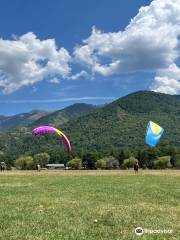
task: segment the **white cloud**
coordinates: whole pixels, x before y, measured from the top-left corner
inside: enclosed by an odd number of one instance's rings
[[[23,86],[31,85],[44,79],[50,79],[49,81],[53,83],[58,83],[59,78],[75,80],[89,76],[85,70],[79,70],[81,72],[74,74],[69,64],[79,64],[86,67],[91,73],[91,79],[97,73],[106,76],[114,74],[130,73],[139,71],[148,72],[152,72],[157,74],[150,88],[154,90],[173,94],[180,92],[179,83],[179,78],[173,76],[172,66],[176,66],[177,59],[180,58],[180,0],[155,0],[145,7],[141,7],[138,13],[130,22],[124,31],[112,32],[104,32],[93,27],[91,35],[87,39],[83,40],[82,45],[76,46],[73,53],[74,58],[72,58],[66,49],[57,47],[54,39],[39,40],[34,33],[27,33],[18,38],[15,36],[13,40],[6,40],[0,39],[0,86],[5,94],[9,94],[17,90]]]
[[[71,70],[69,63],[71,60],[69,53],[63,48],[58,49],[55,43],[55,39],[40,40],[36,37],[34,33],[28,33],[12,40],[6,40],[0,39],[0,85],[3,89],[3,92],[6,94],[12,93],[13,91],[17,90],[23,86],[31,85],[42,80],[47,77],[52,77],[55,75],[65,78],[69,77]]]
[[[82,71],[71,76],[71,80],[77,80],[81,78],[87,78],[88,76],[87,72],[83,70]]]
[[[74,51],[74,55],[77,62],[87,66],[93,73],[98,73],[105,76],[113,74],[125,73],[141,71],[150,72],[157,72],[161,69],[167,68],[168,70],[170,65],[174,64],[180,53],[179,49],[180,43],[179,39],[180,31],[180,0],[153,0],[149,6],[141,7],[138,14],[131,21],[124,31],[106,33],[98,30],[94,27],[90,36],[85,40],[81,46],[77,46]],[[160,82],[164,84],[166,80]]]
[[[59,84],[60,82],[60,80],[56,77],[52,78],[47,81],[54,84]]]
[[[109,96],[111,97],[107,96],[98,97],[94,96],[87,96],[83,97],[79,97],[65,98],[49,99],[38,99],[22,100],[0,100],[0,103],[11,104],[16,104],[33,103],[52,103],[63,102],[76,101],[93,100],[115,100],[115,97]]]
[[[178,48],[179,44],[178,37],[180,33],[180,0],[154,0],[149,6],[140,8],[139,12],[135,18],[131,20],[131,21],[124,31],[105,33],[93,27],[90,37],[83,41],[83,45],[75,48],[74,54],[77,61],[88,66],[91,70],[99,73],[103,75],[108,75],[116,73],[140,71],[155,71],[158,69],[166,67],[173,63],[179,55]],[[103,65],[103,61],[109,62]]]
[[[158,92],[166,93],[171,94],[175,94],[179,93],[180,89],[180,68],[179,68],[174,64],[173,64],[168,67],[170,68],[160,70],[157,74],[151,87],[151,90]]]

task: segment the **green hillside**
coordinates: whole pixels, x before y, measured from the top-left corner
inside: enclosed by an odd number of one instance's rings
[[[69,134],[73,142],[73,145],[80,147],[101,149],[108,148],[113,148],[128,147],[133,148],[145,146],[144,137],[147,124],[149,120],[156,122],[165,128],[164,140],[165,138],[175,145],[179,145],[180,141],[180,97],[145,91],[141,91],[129,95],[119,99],[96,111],[96,112],[79,118],[75,121],[71,121],[64,126],[64,130]]]
[[[0,116],[0,131],[4,131],[30,126],[35,127],[39,125],[46,124],[55,126],[64,124],[70,120],[74,119],[80,116],[82,116],[88,113],[95,111],[97,107],[89,104],[78,103],[70,106],[58,111],[50,112],[43,110],[34,110],[30,112],[26,113],[22,113],[11,116]]]
[[[58,125],[60,126],[66,123],[70,120],[77,118],[84,115],[88,113],[91,113],[95,111],[97,107],[90,104],[78,103],[76,104],[74,104],[61,110],[56,111],[43,117],[32,123],[32,126],[44,125],[48,124],[49,125],[58,126]]]
[[[43,117],[50,113],[48,111],[40,110],[34,110],[28,113],[22,113],[12,116],[0,116],[0,130],[3,131],[8,129],[12,129],[20,127],[25,127],[42,117]]]
[[[114,149],[129,148],[133,150],[146,147],[144,140],[145,133],[147,124],[149,120],[156,122],[166,129],[162,140],[168,140],[171,145],[179,147],[180,141],[180,97],[146,91],[142,91],[128,95],[117,100],[100,108],[95,108],[86,104],[74,105],[61,111],[55,112],[42,118],[34,123],[28,128],[18,130],[0,134],[0,148],[2,152],[8,152],[14,156],[17,156],[23,154],[32,154],[43,151],[48,152],[56,152],[58,157],[62,149],[64,149],[57,136],[42,136],[39,138],[33,138],[31,132],[34,125],[45,124],[54,124],[65,132],[66,135],[70,138],[72,145],[74,151],[97,150],[104,151]],[[62,125],[62,115],[66,117],[64,119],[65,124]],[[93,113],[88,113],[91,109]]]

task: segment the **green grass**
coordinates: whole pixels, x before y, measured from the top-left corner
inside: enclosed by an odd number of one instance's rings
[[[180,178],[178,174],[173,175],[173,170],[171,174],[163,176],[143,174],[138,176],[133,175],[111,175],[105,176],[79,174],[75,175],[67,173],[67,175],[49,174],[19,175],[13,174],[0,176],[0,240],[92,240],[153,239],[180,239]],[[150,235],[146,234],[142,237],[137,237],[134,233],[134,229],[138,226],[149,229],[173,229],[173,234],[156,234]]]

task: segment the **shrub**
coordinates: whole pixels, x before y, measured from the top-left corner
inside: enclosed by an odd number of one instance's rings
[[[137,163],[138,161],[136,158],[132,157],[129,158],[124,160],[122,165],[120,166],[124,169],[129,169],[133,167],[136,161]]]
[[[99,169],[105,169],[106,167],[106,161],[104,159],[100,159],[98,160],[97,160],[96,164],[96,168]]]
[[[178,155],[175,155],[174,160],[174,164],[175,168],[180,169],[180,154],[176,154]]]
[[[46,165],[49,161],[50,157],[47,153],[41,153],[34,155],[34,165],[37,166],[35,165],[40,164],[41,167],[46,167]]]
[[[77,170],[81,168],[82,164],[82,162],[80,158],[75,158],[71,160],[67,163],[67,166],[73,169]]]
[[[111,156],[107,157],[105,157],[101,159],[99,159],[96,163],[96,168],[107,169],[115,169],[119,168],[119,162],[115,157]]]
[[[129,158],[131,155],[130,151],[127,149],[123,149],[119,152],[120,153],[116,155],[117,159],[118,159],[119,165],[122,165],[124,160]]]
[[[106,169],[115,169],[119,168],[119,162],[115,157],[111,156],[105,158],[104,159],[106,163]]]
[[[95,169],[95,165],[96,165],[97,158],[96,154],[90,153],[88,153],[84,155],[82,160],[83,164],[84,167],[88,169]]]
[[[171,162],[170,163],[171,157],[169,156],[162,156],[164,157],[160,157],[155,160],[153,164],[155,169],[164,169],[172,167]]]
[[[15,163],[16,167],[22,170],[28,170],[33,169],[33,162],[34,164],[33,159],[31,156],[21,156],[23,157],[18,157],[20,158],[16,159]]]

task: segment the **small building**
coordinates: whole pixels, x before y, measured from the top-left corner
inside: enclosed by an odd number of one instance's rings
[[[49,169],[64,169],[65,167],[65,165],[63,164],[56,163],[58,164],[54,163],[51,163],[53,164],[48,164],[45,166]]]

